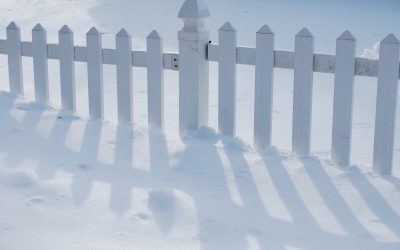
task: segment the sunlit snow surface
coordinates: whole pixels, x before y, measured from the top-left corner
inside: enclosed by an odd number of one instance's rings
[[[77,114],[59,111],[59,70],[57,61],[50,61],[50,89],[52,106],[33,103],[33,86],[32,59],[24,58],[25,99],[0,92],[0,249],[400,249],[400,155],[399,132],[396,136],[395,155],[395,177],[379,177],[372,174],[371,169],[376,83],[374,78],[356,77],[352,161],[354,166],[340,170],[329,161],[331,134],[333,75],[315,74],[312,134],[312,157],[298,158],[290,154],[293,71],[275,70],[273,141],[274,148],[259,152],[251,147],[254,86],[254,69],[246,66],[238,66],[238,139],[223,138],[211,128],[204,128],[182,141],[177,136],[177,111],[178,83],[177,72],[166,72],[166,135],[147,132],[146,70],[134,68],[134,91],[135,123],[133,128],[126,124],[116,126],[116,84],[115,67],[104,67],[105,123],[87,120],[87,93],[86,64],[77,63]],[[348,28],[357,39],[357,53],[370,57],[377,56],[374,44],[391,32],[400,38],[398,12],[400,5],[399,1],[299,1],[223,0],[207,2],[212,16],[207,21],[213,42],[217,42],[217,30],[227,20],[238,30],[238,45],[254,47],[256,31],[265,23],[275,31],[276,48],[292,51],[294,45],[294,35],[305,25],[315,36],[315,47],[318,52],[334,54],[336,37]],[[103,31],[104,47],[114,48],[114,36],[122,26],[133,35],[134,50],[145,50],[145,37],[155,28],[164,38],[166,51],[177,51],[177,32],[183,25],[176,17],[182,1],[74,0],[3,0],[0,4],[0,37],[5,39],[5,28],[11,20],[21,27],[23,40],[31,40],[30,31],[38,21],[47,29],[49,42],[57,43],[57,31],[66,23],[74,30],[76,44],[85,46],[85,34],[93,25]],[[217,101],[217,64],[211,63],[210,127],[216,127]],[[0,89],[8,91],[6,56],[0,56]]]

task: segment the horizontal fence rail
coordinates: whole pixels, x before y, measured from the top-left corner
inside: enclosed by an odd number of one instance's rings
[[[132,51],[132,67],[141,67],[146,68],[148,64],[147,61],[147,55],[146,51]],[[178,58],[178,53],[163,53],[163,69],[170,70],[179,70],[179,67],[176,63],[176,58]],[[116,58],[117,58],[116,53],[117,55],[116,49],[110,49],[102,48],[102,63],[109,65],[117,65]],[[74,61],[79,62],[87,62],[88,58],[88,52],[87,47],[78,46],[74,46]],[[51,59],[60,60],[60,54],[62,49],[59,44],[47,44],[47,58]],[[21,56],[30,57],[34,57],[34,46],[32,42],[21,42]],[[8,40],[0,39],[0,54],[9,55],[8,47],[9,48]]]
[[[355,62],[354,75],[359,76],[374,77],[378,77],[378,60],[360,57],[356,57]],[[335,55],[328,55],[315,53],[314,56],[313,71],[317,73],[335,73]],[[294,69],[294,51],[288,51],[274,50],[274,67],[282,69]],[[256,48],[244,47],[236,47],[236,64],[245,65],[256,66]],[[211,43],[208,48],[208,60],[210,61],[219,62],[219,44]],[[398,78],[400,79],[400,64],[399,66]]]

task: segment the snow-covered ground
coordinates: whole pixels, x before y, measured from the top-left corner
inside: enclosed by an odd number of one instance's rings
[[[126,124],[116,125],[116,103],[115,68],[105,66],[106,122],[87,120],[87,89],[85,64],[77,63],[77,81],[78,113],[74,114],[58,110],[60,100],[57,62],[50,62],[50,86],[52,107],[32,102],[33,96],[32,59],[24,59],[26,92],[26,99],[0,92],[0,249],[400,249],[400,134],[396,134],[395,177],[379,177],[371,173],[376,80],[363,77],[356,78],[352,161],[354,166],[340,170],[329,161],[332,108],[333,76],[315,73],[312,157],[298,158],[290,153],[292,93],[292,71],[275,70],[274,131],[273,144],[277,147],[258,152],[251,147],[252,122],[253,68],[238,66],[238,139],[223,138],[210,128],[204,128],[182,141],[177,137],[177,72],[166,72],[166,135],[147,132],[146,71],[134,68],[135,124],[133,128]],[[335,38],[347,28],[358,38],[357,53],[374,56],[374,44],[391,32],[400,37],[398,28],[400,1],[347,1],[287,0],[222,0],[207,1],[212,17],[206,21],[215,42],[217,38],[217,30],[226,21],[231,21],[238,31],[238,44],[254,47],[255,33],[263,24],[268,24],[276,33],[276,47],[292,51],[295,34],[305,25],[315,36],[315,47],[318,52],[334,54]],[[182,1],[76,0],[1,0],[0,37],[5,37],[5,26],[13,20],[20,24],[24,40],[30,40],[30,30],[38,21],[47,27],[49,42],[57,42],[57,30],[66,23],[75,31],[76,44],[85,44],[85,33],[94,25],[104,32],[104,46],[114,47],[114,36],[122,26],[134,36],[134,49],[145,50],[145,37],[155,28],[164,36],[166,50],[177,51],[176,34],[183,24],[176,16]],[[211,127],[216,127],[217,66],[211,65]],[[0,56],[0,89],[8,90],[6,56]]]

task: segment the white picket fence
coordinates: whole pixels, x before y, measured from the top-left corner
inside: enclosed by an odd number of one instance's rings
[[[346,166],[350,164],[354,78],[357,75],[362,76],[377,77],[378,83],[375,128],[373,164],[375,172],[382,174],[390,174],[392,169],[396,111],[397,89],[399,77],[399,42],[393,34],[389,35],[380,42],[380,56],[378,60],[355,57],[355,47],[356,41],[350,32],[346,31],[337,38],[336,49],[336,55],[314,54],[313,35],[305,28],[295,36],[295,52],[274,50],[274,34],[268,26],[264,26],[256,33],[256,48],[236,47],[236,31],[228,22],[219,29],[219,44],[210,44],[208,48],[208,60],[219,62],[219,128],[222,133],[233,136],[235,132],[235,108],[236,64],[255,65],[255,95],[254,140],[255,146],[262,148],[271,145],[271,137],[273,86],[273,68],[294,69],[294,77],[292,143],[292,150],[301,155],[308,155],[310,151],[312,105],[313,72],[331,73],[335,74],[334,87],[333,126],[332,135],[332,159],[337,165]]]
[[[254,145],[258,148],[264,148],[271,145],[273,102],[273,68],[294,69],[292,148],[294,152],[300,155],[308,155],[310,150],[312,104],[313,72],[331,73],[335,75],[332,141],[332,159],[337,165],[348,166],[350,162],[354,77],[359,76],[376,77],[378,85],[376,111],[373,163],[373,170],[380,174],[391,174],[393,163],[393,154],[396,113],[397,87],[400,76],[399,57],[400,43],[392,33],[381,41],[379,61],[355,56],[355,38],[346,30],[337,40],[335,55],[315,54],[313,36],[305,27],[295,36],[295,52],[274,50],[274,34],[268,26],[264,26],[256,33],[256,48],[237,47],[236,31],[229,22],[220,27],[218,44],[209,43],[209,33],[204,24],[204,19],[210,16],[208,9],[202,0],[186,0],[180,10],[178,17],[183,19],[184,27],[178,32],[179,44],[179,53],[164,53],[162,39],[155,30],[147,38],[147,51],[132,51],[131,36],[123,28],[116,36],[116,49],[103,49],[101,33],[94,27],[87,34],[87,47],[73,46],[73,32],[65,25],[59,32],[59,44],[47,44],[45,29],[39,23],[32,31],[32,42],[21,42],[20,28],[13,22],[7,28],[7,40],[0,40],[0,54],[8,55],[10,91],[23,95],[22,66],[22,56],[33,57],[35,93],[35,99],[48,102],[48,59],[60,60],[61,100],[63,108],[75,111],[75,62],[87,62],[89,93],[89,113],[91,118],[103,118],[103,64],[116,65],[117,75],[117,99],[118,121],[123,122],[131,122],[133,118],[132,97],[132,67],[147,67],[148,95],[148,116],[149,126],[163,130],[164,70],[179,70],[179,125],[181,134],[208,125],[209,91],[209,61],[215,61],[219,63],[218,88],[218,128],[221,133],[228,136],[235,136],[236,97],[236,64],[255,65]]]
[[[147,51],[132,51],[132,44],[130,35],[123,28],[116,36],[116,49],[102,49],[102,35],[96,28],[92,28],[86,35],[87,41],[87,47],[73,46],[73,32],[67,25],[63,26],[59,32],[59,44],[47,44],[45,30],[39,23],[32,29],[32,42],[21,42],[20,28],[13,22],[7,28],[7,40],[0,40],[0,54],[8,54],[8,62],[10,86],[11,91],[23,95],[22,61],[21,56],[33,57],[35,93],[36,100],[48,102],[48,59],[56,59],[60,61],[61,102],[63,108],[75,111],[75,67],[74,62],[87,62],[89,93],[89,113],[91,118],[103,118],[103,64],[116,65],[117,73],[118,115],[119,121],[132,121],[132,67],[146,67],[148,72],[149,92],[149,113],[152,122],[162,128],[162,105],[163,69],[178,70],[178,54],[163,53],[162,39],[155,30],[147,38]]]

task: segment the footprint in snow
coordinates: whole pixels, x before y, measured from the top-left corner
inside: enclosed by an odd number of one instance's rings
[[[43,197],[39,196],[36,196],[28,198],[25,202],[26,205],[31,206],[39,206],[43,204],[45,200]]]
[[[92,169],[90,165],[84,164],[78,164],[77,167],[79,170],[84,171],[88,171]]]
[[[148,214],[147,214],[143,212],[139,212],[135,214],[134,213],[134,218],[142,221],[147,221],[149,217]]]

